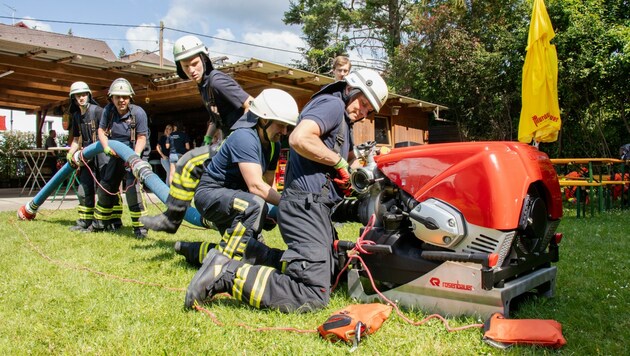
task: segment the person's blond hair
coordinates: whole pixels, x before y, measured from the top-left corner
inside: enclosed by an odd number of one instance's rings
[[[339,66],[342,66],[346,64],[350,64],[349,69],[350,70],[352,66],[348,57],[343,55],[338,55],[340,56],[336,56],[333,61],[332,68],[333,70]]]

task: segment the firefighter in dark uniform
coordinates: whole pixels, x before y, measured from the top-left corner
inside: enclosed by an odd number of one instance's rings
[[[178,75],[183,79],[188,79],[196,81],[204,104],[210,115],[210,119],[203,146],[190,151],[180,158],[175,168],[166,204],[167,210],[160,215],[149,217],[143,217],[142,221],[148,229],[173,233],[177,231],[183,220],[187,209],[193,198],[195,189],[203,172],[203,163],[215,153],[219,146],[209,146],[214,136],[220,132],[219,143],[228,135],[232,126],[249,108],[249,103],[254,99],[246,93],[234,79],[213,67],[206,47],[197,37],[188,35],[181,38],[176,41],[173,48],[173,53]]]
[[[269,248],[257,239],[264,227],[268,211],[268,203],[277,206],[280,200],[280,194],[272,188],[280,150],[280,139],[287,134],[287,126],[295,126],[298,116],[297,104],[290,94],[278,89],[265,89],[251,102],[250,109],[233,126],[234,131],[228,136],[207,166],[202,176],[194,196],[195,205],[206,222],[210,222],[221,232],[222,238],[216,248],[227,256],[254,264],[262,264],[280,267],[281,250]],[[177,242],[175,248],[177,252],[185,256],[189,263],[200,266],[208,250],[216,245],[206,242]]]
[[[133,103],[132,97],[135,93],[130,83],[125,78],[117,78],[111,85],[108,92],[109,103],[104,109],[99,123],[98,136],[106,156],[106,161],[102,169],[102,181],[97,191],[98,201],[95,208],[93,228],[97,232],[106,229],[106,223],[113,211],[113,207],[119,200],[116,194],[123,179],[125,179],[126,192],[125,193],[131,217],[134,234],[137,238],[143,238],[147,236],[147,231],[138,220],[144,211],[139,185],[131,172],[126,170],[125,163],[108,144],[109,139],[124,143],[134,150],[139,157],[146,158],[145,150],[148,140],[148,119],[144,110]]]
[[[69,94],[71,102],[69,112],[71,116],[70,127],[73,139],[69,150],[66,157],[72,167],[79,167],[84,165],[81,158],[78,154],[76,161],[74,155],[85,147],[97,141],[97,129],[103,110],[93,98],[89,87],[84,81],[78,81],[71,85]],[[80,167],[77,174],[79,182],[77,194],[79,201],[77,209],[79,217],[75,225],[70,228],[71,231],[90,231],[94,217],[95,195],[95,182],[93,174],[98,178],[99,176],[98,168],[99,156],[101,156],[101,162],[103,154],[99,154],[87,163],[87,167]]]
[[[278,225],[287,249],[281,257],[282,270],[260,265],[253,265],[229,258],[216,249],[210,251],[188,287],[184,305],[189,308],[218,293],[227,292],[235,298],[258,308],[273,308],[285,312],[314,310],[325,307],[329,300],[334,270],[332,245],[337,235],[330,218],[334,205],[351,192],[348,161],[354,162],[351,124],[364,118],[372,111],[378,111],[387,100],[388,90],[384,81],[378,73],[370,69],[362,69],[348,75],[345,79],[325,87],[316,94],[303,109],[298,124],[291,134],[289,140],[291,148],[285,182],[285,188],[278,209]]]

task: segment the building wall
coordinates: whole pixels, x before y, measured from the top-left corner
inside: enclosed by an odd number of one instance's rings
[[[6,131],[13,131],[36,132],[36,116],[17,110],[12,110],[0,109],[0,116],[5,116],[5,121]],[[51,129],[56,130],[58,134],[67,134],[67,130],[63,129],[62,118],[60,117],[47,115],[45,121],[42,131],[44,135],[48,135],[49,124]],[[13,115],[13,122],[11,122],[11,118]]]
[[[364,142],[373,140],[377,141],[377,146],[381,146],[394,147],[396,143],[407,142],[411,142],[419,144],[423,144],[427,143],[426,137],[428,131],[429,113],[418,110],[400,109],[398,115],[392,116],[386,110],[384,115],[373,115],[359,122],[354,125],[354,141],[356,145]]]

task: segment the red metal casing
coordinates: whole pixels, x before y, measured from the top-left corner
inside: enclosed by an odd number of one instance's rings
[[[517,228],[524,200],[531,185],[539,181],[544,191],[549,217],[552,221],[562,217],[561,193],[556,173],[547,155],[532,146],[516,142],[492,142],[449,143],[407,147],[393,149],[390,153],[375,157],[378,169],[395,184],[421,202],[429,198],[435,198],[445,201],[458,209],[469,223],[484,227],[502,230],[511,230]]]

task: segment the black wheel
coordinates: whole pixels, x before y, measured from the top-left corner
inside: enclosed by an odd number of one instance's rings
[[[545,200],[536,187],[532,185],[525,200],[521,215],[521,222],[518,234],[515,240],[516,250],[518,255],[527,255],[535,253],[543,252],[547,247],[545,243],[545,235],[548,229],[548,212]]]

